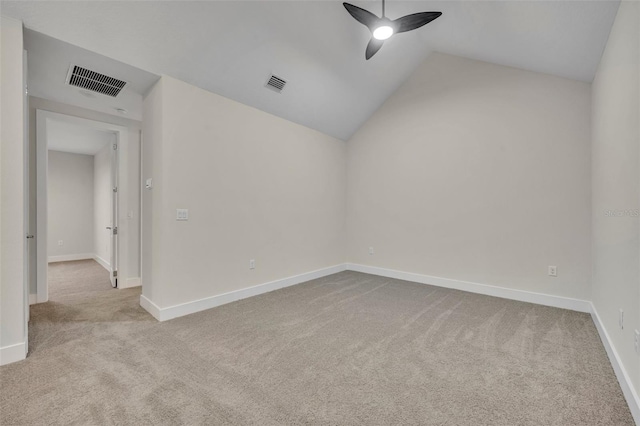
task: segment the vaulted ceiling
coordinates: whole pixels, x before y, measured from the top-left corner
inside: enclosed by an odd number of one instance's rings
[[[419,30],[394,36],[369,62],[364,60],[364,49],[370,37],[368,30],[348,15],[339,1],[203,1],[199,2],[93,1],[2,1],[2,14],[23,20],[26,27],[155,74],[165,74],[344,140],[348,139],[433,50],[588,82],[593,78],[620,1],[392,1],[387,2],[387,14],[391,19],[418,11],[443,11],[443,16]],[[285,79],[288,85],[280,95],[263,87],[271,73]],[[353,1],[357,5],[379,14],[381,6],[379,1]]]

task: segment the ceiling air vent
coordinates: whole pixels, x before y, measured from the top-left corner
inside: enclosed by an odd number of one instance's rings
[[[266,84],[266,87],[271,89],[279,93],[281,93],[286,84],[286,81],[272,74]]]
[[[67,84],[84,89],[110,96],[115,98],[125,86],[127,82],[75,65],[71,65],[67,78]]]

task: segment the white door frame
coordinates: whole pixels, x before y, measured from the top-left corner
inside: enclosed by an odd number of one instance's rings
[[[23,88],[24,110],[23,124],[24,132],[24,146],[23,150],[24,162],[24,170],[23,193],[24,199],[23,203],[24,209],[24,234],[25,238],[23,266],[24,271],[23,284],[24,303],[25,313],[25,353],[28,353],[28,324],[30,316],[30,262],[31,254],[35,247],[32,247],[33,234],[31,236],[30,221],[30,161],[29,150],[30,146],[29,139],[29,111],[28,80],[28,57],[27,50],[23,50]]]
[[[117,273],[113,273],[118,270],[118,229],[119,224],[118,217],[118,213],[119,195],[118,190],[119,184],[117,171],[118,169],[118,139],[116,136],[111,152],[109,164],[110,164],[110,185],[113,190],[110,194],[110,209],[111,213],[110,232],[109,241],[110,239],[110,250],[109,248],[110,257],[109,261],[110,267],[110,282],[113,287],[117,287],[118,280]],[[125,280],[120,280],[121,285]]]
[[[117,260],[119,281],[127,278],[127,274],[128,222],[124,220],[126,216],[128,195],[127,162],[128,142],[128,128],[126,127],[38,109],[36,113],[36,186],[37,200],[36,207],[37,233],[36,238],[37,286],[37,303],[42,303],[48,301],[48,257],[47,253],[48,221],[48,155],[47,124],[51,121],[60,121],[72,124],[87,126],[98,130],[116,133],[118,148],[116,152],[119,164],[117,177],[119,184],[118,193],[119,201],[117,214],[119,218]]]

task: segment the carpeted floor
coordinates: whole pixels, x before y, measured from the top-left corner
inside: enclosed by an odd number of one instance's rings
[[[30,327],[30,354],[27,360],[0,368],[0,425],[202,424],[211,425],[236,424],[275,425],[291,424],[348,425],[420,424],[425,425],[630,425],[634,424],[590,315],[351,272],[338,274],[159,324],[138,305],[140,289],[114,290],[109,285],[107,273],[93,260],[51,264],[50,302],[33,306]]]

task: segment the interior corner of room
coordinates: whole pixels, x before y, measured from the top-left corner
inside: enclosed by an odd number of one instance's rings
[[[554,337],[586,318],[597,339],[580,329],[583,342],[567,352],[586,347],[605,352],[619,386],[605,391],[627,401],[631,421],[640,424],[640,21],[640,3],[595,1],[488,5],[515,19],[551,8],[560,14],[577,7],[576,31],[556,49],[585,45],[582,35],[594,43],[574,55],[541,56],[535,67],[513,52],[503,57],[469,43],[458,49],[436,30],[439,49],[427,50],[420,35],[409,41],[423,55],[415,59],[393,39],[373,58],[357,62],[325,52],[312,59],[298,53],[281,67],[343,96],[330,113],[319,104],[333,99],[300,77],[280,93],[261,91],[265,84],[249,78],[277,74],[277,61],[233,73],[234,66],[211,68],[220,79],[247,78],[241,92],[210,83],[196,71],[180,73],[167,62],[139,61],[137,67],[108,57],[110,52],[96,41],[56,40],[3,14],[1,31],[0,266],[0,365],[29,361],[29,305],[47,303],[48,263],[93,260],[101,265],[112,280],[118,276],[116,304],[126,299],[125,314],[169,328],[184,325],[205,342],[209,336],[186,318],[197,313],[248,340],[257,333],[251,320],[231,325],[232,301],[268,316],[268,306],[286,306],[274,291],[290,287],[302,293],[281,293],[316,310],[319,299],[327,303],[318,313],[351,300],[342,293],[358,286],[358,277],[375,276],[376,289],[417,283],[448,290],[435,324],[443,324],[465,297],[487,296],[473,301],[523,302],[539,311],[518,316],[523,306],[487,302],[486,325],[510,318],[535,342],[517,350],[534,352]],[[77,60],[128,80],[121,102],[67,88],[61,76]],[[249,346],[254,353],[245,366],[276,358],[332,321],[328,320],[288,340],[290,346],[267,353],[244,341],[193,361],[196,366]],[[169,354],[197,352],[200,342],[187,341],[188,330],[166,335]],[[346,272],[326,294],[300,285],[315,280],[319,287]],[[578,31],[592,13],[610,25]],[[535,45],[536,29],[517,31],[519,43]],[[384,79],[395,61],[404,67],[396,82]],[[46,64],[56,64],[56,82],[37,73]],[[340,318],[373,315],[374,302]],[[9,10],[37,23],[28,10],[15,5]],[[406,320],[397,338],[431,306]],[[293,316],[282,320],[280,331],[303,320]],[[364,84],[351,69],[361,70],[372,69]],[[322,57],[337,61],[334,73],[321,64]],[[216,7],[235,14],[232,5],[202,5],[203,10]],[[307,6],[324,12],[334,1]],[[401,312],[390,290],[384,300]],[[294,3],[291,14],[304,14],[304,5]],[[338,421],[319,408],[319,420]],[[431,296],[409,287],[422,301]],[[266,409],[260,413],[272,420],[279,417]],[[274,57],[287,58],[287,51],[276,49]],[[229,56],[239,68],[245,57]],[[171,5],[161,5],[158,14],[171,12]],[[308,41],[304,33],[291,49]],[[211,52],[232,55],[216,45]],[[354,357],[374,358],[372,350]],[[385,89],[370,95],[377,82]],[[565,407],[579,403],[567,396]],[[481,4],[467,6],[479,14]],[[353,296],[361,301],[369,290]],[[360,45],[351,40],[342,49]],[[251,60],[268,61],[258,53]]]

